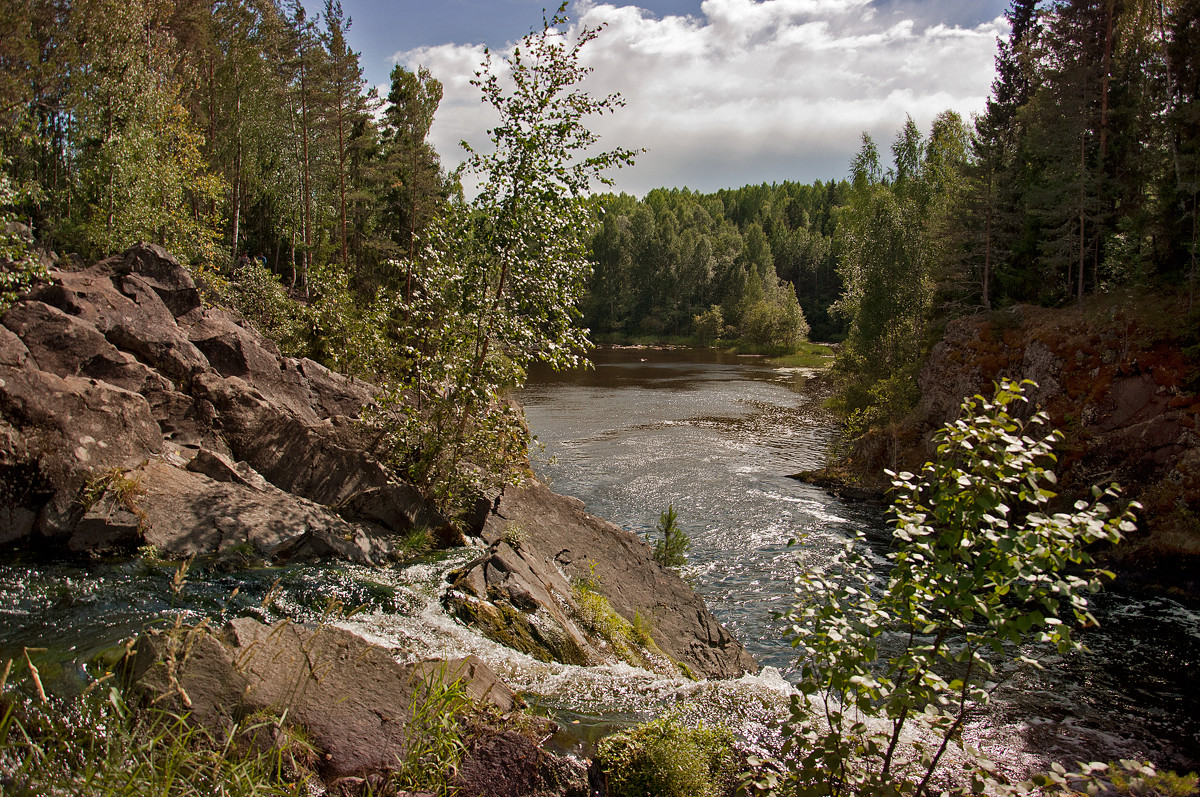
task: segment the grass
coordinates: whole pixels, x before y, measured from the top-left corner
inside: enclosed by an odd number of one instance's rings
[[[307,783],[314,776],[306,763],[316,759],[298,736],[276,718],[259,718],[235,725],[219,736],[188,722],[184,716],[163,709],[131,710],[117,688],[97,680],[82,697],[71,699],[46,697],[29,672],[28,682],[10,687],[0,695],[0,794],[16,797],[51,794],[80,794],[118,797],[149,794],[178,796],[267,797],[308,794]],[[284,737],[301,740],[280,744],[276,741]]]
[[[770,363],[778,367],[799,368],[827,368],[832,364],[834,355],[832,347],[826,344],[816,343],[803,343],[794,353],[770,357]]]

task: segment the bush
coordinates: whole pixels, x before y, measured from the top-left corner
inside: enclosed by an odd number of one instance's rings
[[[1085,594],[1099,590],[1104,571],[1091,570],[1086,546],[1099,542],[1114,543],[1134,525],[1130,511],[1113,518],[1104,502],[1116,499],[1116,486],[1096,492],[1095,502],[1077,501],[1071,513],[1046,514],[1043,508],[1054,496],[1051,446],[1062,437],[1054,430],[1035,436],[1048,419],[1039,412],[1026,424],[1009,414],[1010,405],[1025,401],[1022,384],[1003,382],[991,400],[978,396],[963,402],[961,418],[935,434],[937,457],[918,474],[892,474],[895,497],[893,506],[894,566],[884,586],[874,578],[862,538],[849,541],[830,569],[798,578],[798,601],[786,617],[791,644],[800,651],[800,677],[785,732],[784,763],[777,765],[784,793],[843,795],[863,793],[928,794],[949,745],[964,750],[960,731],[969,711],[987,702],[999,679],[995,659],[1018,648],[1020,661],[1034,664],[1028,638],[1059,654],[1082,647],[1072,636],[1070,621],[1094,626]],[[982,760],[972,775],[972,790],[1000,788]],[[882,663],[876,659],[886,632],[905,641],[902,648]],[[752,785],[760,794],[776,791],[765,775]],[[901,737],[912,733],[926,744],[900,745]]]
[[[606,776],[609,797],[721,797],[732,792],[738,760],[734,750],[732,733],[725,727],[685,727],[675,717],[665,716],[603,739],[598,746],[598,762]]]
[[[724,336],[725,328],[722,310],[719,305],[713,305],[708,309],[693,317],[693,330],[699,346],[708,347]]]
[[[33,236],[19,221],[15,213],[8,209],[20,201],[27,193],[14,186],[4,170],[7,160],[0,156],[0,314],[9,308],[18,296],[38,282],[48,280],[47,269],[34,254],[28,250]]]

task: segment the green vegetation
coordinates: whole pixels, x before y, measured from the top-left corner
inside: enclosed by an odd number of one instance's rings
[[[0,679],[0,767],[5,795],[78,794],[112,796],[158,794],[182,797],[220,794],[232,797],[264,797],[305,794],[316,756],[299,732],[274,717],[250,717],[218,736],[206,731],[177,714],[158,708],[134,711],[111,682],[112,672],[92,684],[81,698],[74,700],[46,697],[36,669],[27,652],[23,665],[9,662]],[[19,685],[5,682],[20,677],[23,668],[29,680]],[[272,744],[255,743],[267,737]]]
[[[692,335],[701,346],[735,335],[772,347],[786,348],[812,334],[824,341],[839,336],[844,325],[828,313],[841,290],[833,244],[838,223],[836,209],[844,200],[846,182],[831,183],[761,185],[707,194],[675,189],[655,189],[640,201],[626,195],[604,195],[595,200],[600,223],[591,242],[593,271],[582,304],[584,322],[601,336],[616,333],[627,339],[642,335],[657,339]]]
[[[848,795],[866,793],[930,794],[950,746],[969,754],[960,735],[969,710],[987,701],[1001,675],[998,661],[1019,647],[1018,662],[1037,665],[1027,641],[1037,642],[1043,651],[1060,654],[1083,647],[1071,632],[1071,624],[1094,625],[1087,598],[1109,574],[1093,569],[1086,548],[1097,541],[1114,543],[1134,528],[1131,511],[1112,518],[1105,502],[1116,499],[1115,487],[1098,493],[1092,503],[1078,501],[1071,512],[1048,515],[1043,510],[1053,496],[1052,445],[1061,438],[1056,431],[1043,431],[1047,416],[1037,412],[1028,423],[1016,419],[1011,411],[1024,400],[1022,384],[1002,383],[991,400],[977,396],[963,402],[961,418],[935,434],[938,457],[918,473],[893,474],[893,568],[883,583],[873,574],[862,538],[850,540],[830,568],[800,576],[796,604],[785,617],[792,645],[800,651],[799,695],[793,698],[782,761],[771,763],[756,785],[758,793]],[[977,758],[971,789],[999,788],[990,763]],[[916,736],[916,744],[900,744],[906,733]]]
[[[673,505],[669,505],[668,509],[661,514],[656,527],[658,538],[654,541],[653,556],[654,560],[664,567],[678,570],[685,565],[687,561],[686,554],[691,545],[690,537],[678,526],[676,512]]]
[[[814,368],[818,369],[828,367],[832,364],[834,357],[833,351],[829,346],[815,343],[807,343],[798,347],[795,353],[786,355],[770,357],[770,361],[774,366],[792,368]]]
[[[32,238],[21,234],[18,216],[13,210],[17,204],[29,198],[31,193],[28,189],[22,190],[15,185],[5,170],[8,164],[0,150],[0,312],[6,310],[20,294],[48,276],[45,268],[35,254],[29,251]]]
[[[732,733],[725,727],[687,727],[676,717],[667,715],[606,738],[598,746],[598,761],[606,776],[608,792],[612,797],[642,797],[649,794],[658,797],[722,797],[732,793],[739,764]]]
[[[446,793],[450,788],[459,763],[467,748],[464,719],[475,708],[461,680],[446,683],[444,666],[441,671],[432,671],[414,695],[412,719],[406,729],[406,751],[391,778],[396,787],[413,791],[434,791],[439,794]]]

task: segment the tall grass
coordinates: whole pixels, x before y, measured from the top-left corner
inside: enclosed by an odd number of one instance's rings
[[[237,724],[219,736],[186,720],[184,716],[163,709],[131,710],[116,687],[103,685],[75,698],[45,697],[29,672],[28,680],[0,693],[0,795],[19,797],[38,795],[62,795],[208,797],[269,797],[306,794],[313,749],[278,717]]]

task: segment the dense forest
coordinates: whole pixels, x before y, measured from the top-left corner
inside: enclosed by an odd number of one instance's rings
[[[684,189],[655,189],[640,201],[627,195],[599,197],[600,225],[592,241],[594,271],[583,307],[587,324],[598,333],[694,335],[703,343],[719,337],[722,326],[764,344],[771,342],[770,335],[761,336],[762,324],[755,324],[757,316],[787,317],[790,299],[785,304],[784,287],[794,292],[814,339],[829,340],[840,335],[844,322],[831,317],[829,309],[841,294],[842,284],[837,268],[839,208],[845,203],[849,185],[844,181],[808,184],[791,183],[751,186],[704,195]]]
[[[762,185],[704,195],[682,190],[655,190],[640,202],[626,196],[601,198],[602,225],[593,240],[594,276],[584,305],[587,320],[598,332],[711,335],[704,312],[717,305],[726,327],[744,332],[743,314],[779,281],[791,285],[817,340],[845,340],[838,367],[842,386],[839,407],[857,428],[903,414],[917,400],[915,375],[941,324],[949,318],[1018,303],[1064,306],[1121,286],[1152,291],[1196,290],[1200,161],[1200,2],[1144,2],[1015,0],[1008,13],[1012,35],[1000,42],[995,80],[985,113],[968,121],[950,110],[938,115],[927,132],[902,119],[888,155],[866,134],[846,182]]]
[[[847,179],[805,185],[787,182],[700,194],[684,189],[657,189],[640,200],[626,195],[594,195],[575,232],[589,237],[590,274],[579,306],[585,324],[601,335],[691,336],[701,343],[734,336],[765,345],[794,343],[805,336],[845,342],[839,361],[842,413],[865,424],[901,413],[915,401],[915,372],[945,319],[1015,303],[1066,305],[1117,287],[1196,290],[1200,178],[1200,1],[1015,0],[1008,13],[1012,34],[1000,42],[995,83],[984,114],[969,120],[945,110],[926,132],[904,119],[888,153],[866,134]],[[378,368],[370,356],[329,342],[393,333],[413,320],[412,302],[433,262],[449,253],[446,218],[469,204],[426,140],[443,91],[425,69],[395,68],[386,99],[367,89],[358,56],[345,41],[350,22],[336,0],[311,19],[297,0],[138,0],[4,0],[0,82],[0,137],[9,203],[46,248],[89,260],[141,239],[161,243],[188,261],[219,275],[254,257],[310,308],[304,311],[263,308],[262,281],[249,309],[289,348],[345,370]]]
[[[329,0],[316,20],[308,17],[301,2],[170,0],[4,0],[0,60],[0,141],[11,180],[27,190],[19,207],[47,248],[88,258],[116,251],[137,240],[157,242],[193,263],[224,265],[243,254],[263,258],[271,269],[302,285],[313,264],[339,263],[364,290],[388,282],[386,259],[413,255],[417,233],[449,196],[450,186],[425,138],[442,95],[440,83],[423,70],[395,69],[387,99],[367,89],[358,56],[346,43],[350,22],[337,1]]]

